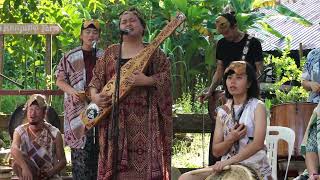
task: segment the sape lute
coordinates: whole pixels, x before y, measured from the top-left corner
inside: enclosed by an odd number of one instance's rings
[[[136,71],[145,72],[145,71],[150,63],[150,58],[158,47],[166,38],[172,34],[179,25],[183,23],[186,17],[183,13],[178,13],[176,17],[170,22],[166,25],[153,41],[144,48],[138,55],[134,57],[121,67],[121,72],[120,85],[119,100],[120,101],[128,94],[133,87],[130,83],[127,82],[127,78],[132,75]],[[90,103],[81,114],[81,118],[87,130],[91,129],[93,127],[103,119],[107,117],[110,113],[112,109],[112,105],[103,109],[99,107],[95,103]],[[105,95],[112,97],[114,93],[116,76],[114,75],[103,88],[102,91]]]

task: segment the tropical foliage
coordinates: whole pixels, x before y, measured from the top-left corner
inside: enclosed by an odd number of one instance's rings
[[[99,19],[103,29],[99,46],[104,48],[113,43],[118,43],[118,14],[129,6],[135,6],[143,12],[147,23],[147,28],[144,41],[149,42],[155,37],[168,21],[174,17],[177,11],[183,12],[187,17],[186,22],[171,36],[161,45],[161,49],[166,53],[171,60],[172,67],[174,95],[176,99],[176,103],[173,109],[176,113],[206,113],[208,109],[195,100],[197,94],[211,81],[211,77],[215,67],[215,44],[221,37],[215,30],[214,22],[219,13],[226,9],[231,9],[237,12],[237,18],[240,29],[245,31],[249,27],[255,28],[259,31],[267,31],[279,37],[284,37],[263,21],[267,17],[256,9],[263,7],[274,8],[280,13],[306,25],[310,23],[282,5],[276,4],[276,0],[216,0],[212,1],[204,0],[0,0],[0,23],[58,23],[64,31],[53,38],[52,52],[54,69],[64,53],[75,47],[80,45],[79,37],[81,24],[84,19]],[[5,75],[23,84],[25,89],[44,89],[48,83],[54,83],[46,81],[51,78],[46,76],[44,72],[45,37],[36,35],[25,35],[17,36],[5,35],[4,71]],[[198,167],[202,160],[199,150],[203,144],[202,139],[199,134],[193,138],[194,142],[179,141],[175,139],[176,143],[173,147],[173,165],[180,167]],[[291,73],[277,74],[278,85],[276,83],[275,89],[279,88],[281,83],[293,73],[296,80],[300,72],[293,63],[293,59],[288,58],[287,50],[281,58],[271,57],[265,62],[276,62],[275,67],[284,68],[276,70],[276,72],[287,71]],[[1,97],[0,98],[0,112],[11,113],[16,106],[25,102],[27,97]],[[289,93],[282,91],[274,91],[278,102],[271,100],[273,104],[286,101],[296,95],[297,91],[299,97],[305,97],[305,90],[293,88]],[[55,97],[52,104],[59,113],[63,112],[62,97]],[[17,87],[4,80],[3,89],[16,89]],[[209,144],[208,135],[205,135],[205,145]],[[5,139],[3,133],[0,133],[0,139]],[[5,143],[9,146],[9,140]],[[207,150],[204,155],[207,157]]]
[[[300,85],[302,70],[304,66],[305,60],[300,61],[300,67],[297,67],[294,59],[289,56],[290,50],[290,37],[286,38],[287,44],[286,48],[283,51],[281,57],[268,56],[265,60],[265,65],[272,65],[275,79],[275,83],[270,87],[271,94],[273,94],[273,98],[267,100],[273,105],[289,102],[307,102],[308,92]]]
[[[239,27],[243,30],[254,25],[255,22],[259,22],[265,30],[281,36],[263,21],[264,15],[255,10],[256,0],[220,0],[213,1],[199,0],[100,0],[43,0],[39,1],[23,0],[0,0],[0,23],[57,23],[62,27],[63,32],[53,38],[53,46],[52,51],[54,68],[62,56],[62,54],[75,47],[80,45],[79,37],[81,24],[84,19],[99,19],[103,29],[100,43],[100,47],[104,48],[113,43],[118,43],[118,14],[129,6],[134,6],[140,9],[144,14],[147,25],[147,30],[145,36],[145,41],[149,42],[155,37],[168,21],[174,17],[177,11],[183,12],[187,17],[186,22],[169,38],[161,45],[162,50],[168,55],[172,62],[172,69],[174,88],[174,95],[177,99],[184,93],[190,92],[194,102],[196,90],[194,85],[198,79],[204,79],[204,85],[211,81],[211,77],[215,67],[215,45],[217,40],[222,37],[216,33],[214,22],[218,14],[224,9],[228,7],[236,11]],[[27,35],[15,36],[5,35],[5,51],[4,74],[23,84],[26,89],[44,89],[47,83],[48,78],[44,74],[45,37],[37,35]],[[15,86],[6,81],[3,88],[10,89],[15,89]],[[1,101],[12,102],[17,102],[2,96]],[[266,3],[258,3],[260,7],[270,5]],[[12,110],[3,110],[3,105],[1,111],[11,112]],[[288,13],[288,10],[284,9],[282,13]]]

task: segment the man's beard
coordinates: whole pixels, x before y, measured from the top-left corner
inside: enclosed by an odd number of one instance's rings
[[[36,122],[29,122],[30,125],[37,125],[41,122],[38,121]]]

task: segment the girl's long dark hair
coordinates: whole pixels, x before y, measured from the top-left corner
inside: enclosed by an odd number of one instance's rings
[[[249,84],[250,82],[250,86],[248,89],[247,93],[247,97],[248,99],[253,98],[260,98],[260,89],[259,87],[257,78],[256,73],[252,65],[247,62],[246,63],[246,70],[247,80]],[[234,74],[235,72],[231,69],[226,73],[224,74],[223,79],[223,87],[225,91],[225,94],[226,98],[230,99],[233,97],[229,92],[226,85],[226,81],[228,76]]]

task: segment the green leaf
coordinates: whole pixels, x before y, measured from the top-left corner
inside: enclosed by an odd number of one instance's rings
[[[253,7],[254,8],[258,8],[269,7],[273,7],[275,6],[277,2],[274,0],[254,0],[253,5],[252,3]]]
[[[253,1],[254,0],[230,0],[230,2],[234,11],[238,13],[249,12],[250,12],[252,7]]]
[[[215,46],[214,44],[210,44],[212,45],[208,45],[206,48],[205,53],[205,64],[209,65],[213,65],[215,64],[214,61],[216,53],[215,53],[216,51]]]
[[[159,1],[159,6],[160,8],[165,9],[166,5],[165,7],[165,2],[162,0]]]
[[[273,28],[268,24],[267,23],[262,21],[258,21],[258,24],[260,24],[264,30],[274,35],[279,38],[284,38],[284,36],[279,32]]]
[[[35,66],[37,66],[41,65],[41,61],[40,60],[36,60],[35,62]]]
[[[192,20],[199,17],[201,13],[201,8],[200,8],[196,6],[192,6],[188,8],[187,19],[188,19]]]
[[[295,12],[291,10],[285,6],[281,4],[279,4],[276,8],[277,12],[279,12],[281,14],[286,16],[287,17],[291,18],[295,21],[303,25],[307,26],[311,26],[312,24],[311,22],[306,19]]]
[[[62,6],[63,6],[62,0],[58,0],[59,5]]]
[[[172,2],[177,8],[183,12],[186,12],[187,10],[187,0],[171,0]]]

